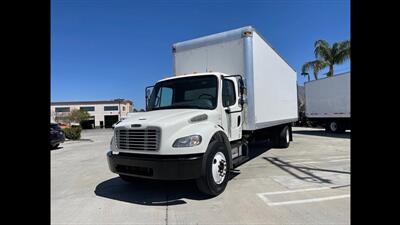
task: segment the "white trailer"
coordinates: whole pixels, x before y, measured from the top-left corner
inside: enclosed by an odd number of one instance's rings
[[[132,181],[134,177],[168,180],[176,180],[195,179],[200,192],[210,195],[217,195],[223,192],[227,184],[230,170],[249,159],[249,150],[247,143],[255,139],[271,140],[274,147],[287,148],[291,140],[291,124],[298,119],[296,73],[288,64],[265,40],[254,28],[250,26],[187,41],[173,44],[174,76],[160,80],[152,87],[146,88],[146,111],[133,114],[115,126],[113,139],[107,157],[110,170],[120,175],[123,180]]]
[[[247,91],[245,94],[246,103],[245,108],[243,130],[251,131],[286,123],[297,121],[298,117],[297,100],[296,72],[271,46],[253,27],[249,26],[234,30],[207,36],[174,44],[173,49],[174,72],[175,76],[203,72],[222,72],[226,74],[238,74],[243,77]]]
[[[306,115],[307,119],[316,124],[324,126],[328,131],[335,132],[343,132],[351,127],[350,120],[351,116],[350,97],[350,72],[344,73],[322,79],[312,81],[305,83],[305,99]]]

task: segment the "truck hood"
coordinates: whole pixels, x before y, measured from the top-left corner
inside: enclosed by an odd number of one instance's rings
[[[129,114],[127,118],[115,126],[118,127],[131,127],[132,124],[139,125],[140,123],[140,127],[155,126],[163,128],[171,126],[182,125],[189,122],[190,119],[196,116],[204,114],[210,115],[213,111],[208,110],[196,109],[170,109],[166,110],[158,110],[146,112],[140,112]]]

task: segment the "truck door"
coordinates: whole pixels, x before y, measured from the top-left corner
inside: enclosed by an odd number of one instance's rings
[[[224,128],[227,134],[230,141],[241,139],[242,135],[242,124],[243,120],[242,116],[241,107],[239,103],[239,97],[238,82],[235,77],[228,77],[223,79],[222,84],[222,102],[224,109],[222,113],[222,120]]]

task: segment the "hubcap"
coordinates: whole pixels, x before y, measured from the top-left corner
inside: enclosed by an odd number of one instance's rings
[[[219,152],[217,152],[214,157],[213,161],[212,162],[212,173],[215,183],[220,184],[224,181],[227,169],[226,159],[223,153]]]
[[[330,128],[332,131],[336,131],[337,130],[337,126],[336,122],[331,122],[330,124]]]
[[[286,140],[288,144],[289,142],[289,138],[290,140],[289,135],[289,131],[287,128],[286,133]]]

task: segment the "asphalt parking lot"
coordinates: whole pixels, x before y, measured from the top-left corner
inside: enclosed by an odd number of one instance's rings
[[[323,129],[301,128],[294,128],[293,141],[288,149],[278,149],[270,148],[268,142],[251,145],[252,159],[236,169],[225,191],[217,197],[208,198],[198,193],[194,182],[182,181],[166,182],[145,180],[137,184],[128,184],[109,171],[106,159],[106,155],[112,134],[112,129],[84,131],[82,135],[83,140],[78,142],[66,142],[58,149],[51,151],[51,224],[350,224],[350,133],[335,135],[327,134]]]

